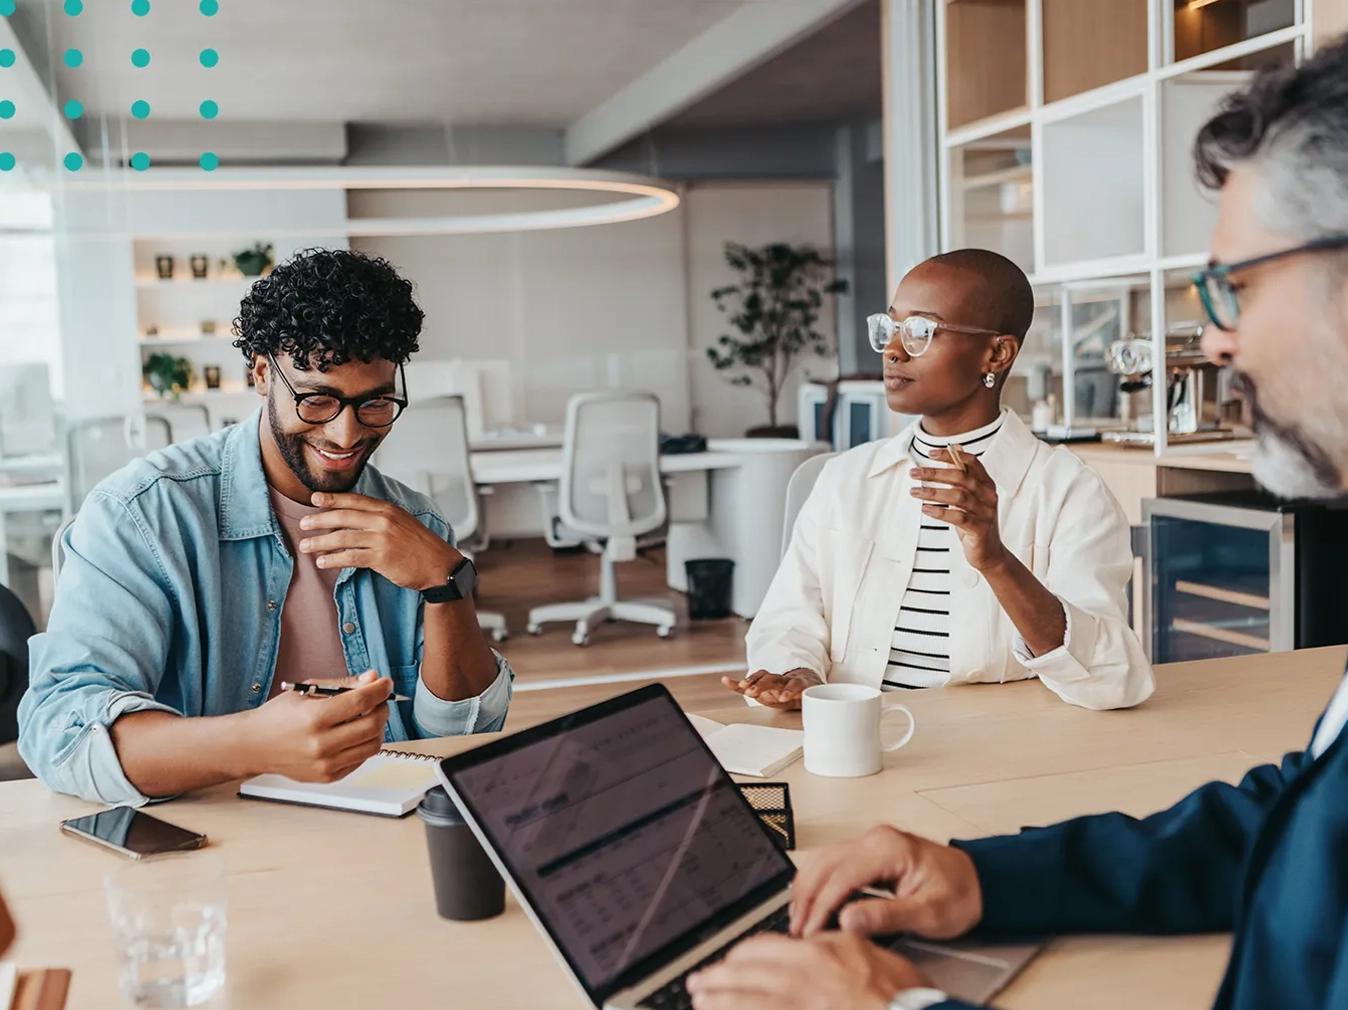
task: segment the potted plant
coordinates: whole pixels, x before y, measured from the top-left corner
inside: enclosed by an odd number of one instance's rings
[[[253,247],[234,253],[233,258],[234,264],[245,277],[259,277],[273,265],[274,248],[272,244],[257,243]]]
[[[182,393],[190,388],[193,378],[193,370],[189,359],[162,352],[154,352],[148,356],[143,366],[143,375],[149,386],[161,396],[176,401]]]
[[[715,346],[707,349],[708,358],[718,371],[741,370],[727,381],[738,386],[758,386],[766,400],[768,425],[748,430],[749,437],[799,437],[796,426],[778,424],[779,401],[787,381],[803,355],[826,357],[832,352],[828,335],[817,328],[825,296],[847,290],[847,281],[832,276],[833,263],[812,246],[774,243],[756,248],[728,242],[725,247],[725,262],[740,275],[737,283],[712,290],[711,297],[720,311],[726,314],[735,333],[720,335]]]

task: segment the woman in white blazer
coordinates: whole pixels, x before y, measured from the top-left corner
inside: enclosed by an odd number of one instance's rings
[[[828,461],[799,516],[787,551],[747,636],[749,676],[723,681],[735,691],[774,707],[798,707],[802,690],[823,680],[864,684],[890,690],[1037,678],[1064,701],[1092,709],[1128,707],[1144,701],[1155,689],[1150,665],[1126,618],[1126,587],[1133,568],[1128,524],[1118,504],[1096,474],[1066,449],[1041,443],[1000,400],[1001,390],[1033,316],[1033,292],[1020,268],[993,252],[965,249],[926,261],[903,278],[888,313],[870,319],[872,345],[883,352],[887,401],[892,410],[921,418],[898,436],[857,447]]]

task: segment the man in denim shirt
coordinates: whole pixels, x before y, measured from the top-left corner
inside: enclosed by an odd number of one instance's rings
[[[31,687],[20,705],[20,753],[50,788],[101,802],[137,804],[265,771],[318,782],[342,777],[390,740],[500,730],[510,701],[513,673],[480,634],[471,594],[475,573],[432,503],[366,464],[407,402],[403,365],[416,349],[423,318],[408,283],[386,262],[345,251],[309,251],[253,285],[234,328],[265,408],[225,431],[155,453],[113,474],[91,492],[64,541],[66,559],[47,631],[31,642]],[[327,701],[280,691],[280,682],[342,677],[354,690]],[[413,700],[388,702],[394,691]]]

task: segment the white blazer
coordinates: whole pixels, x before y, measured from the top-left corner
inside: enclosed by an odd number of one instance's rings
[[[1017,680],[1036,677],[1066,702],[1093,709],[1128,707],[1144,701],[1155,690],[1151,666],[1127,621],[1126,589],[1133,567],[1128,524],[1121,508],[1095,472],[1069,451],[1040,442],[1014,412],[1007,411],[1004,423],[981,458],[999,493],[999,527],[1003,542],[1063,604],[1068,629],[1063,647],[1033,657],[988,585],[959,549],[951,551],[950,684]],[[892,439],[865,444],[829,460],[800,513],[787,550],[747,636],[748,668],[781,674],[802,667],[827,680],[881,686],[901,599],[914,565],[922,502],[907,492],[914,424]]]

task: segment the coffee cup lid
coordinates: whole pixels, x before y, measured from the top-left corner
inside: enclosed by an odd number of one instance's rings
[[[464,820],[455,803],[449,796],[443,787],[437,786],[428,791],[418,807],[418,813],[424,818],[442,824],[463,824]]]

